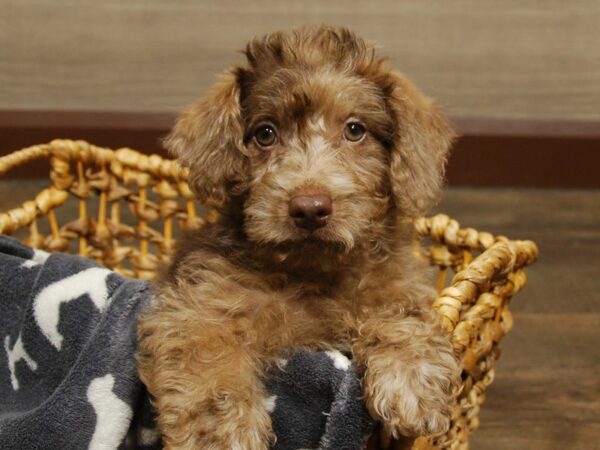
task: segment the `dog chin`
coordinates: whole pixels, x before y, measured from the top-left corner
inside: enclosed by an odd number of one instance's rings
[[[350,252],[353,247],[353,240],[351,243],[331,233],[323,232],[326,230],[317,230],[310,233],[303,233],[290,239],[275,244],[279,249],[290,252],[298,252],[306,254],[312,253],[316,256],[325,253],[331,254],[336,253],[344,254]]]
[[[348,250],[343,242],[339,241],[326,240],[320,239],[314,236],[310,236],[302,239],[291,240],[275,244],[274,247],[275,252],[288,255],[289,256],[296,255],[304,257],[312,256],[316,259],[320,259],[325,255],[333,256],[334,255],[342,255],[348,253]]]

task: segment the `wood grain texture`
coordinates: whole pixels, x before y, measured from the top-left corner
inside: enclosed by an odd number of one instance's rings
[[[373,2],[308,0],[300,2],[228,0],[224,1],[110,0],[99,2],[88,0],[0,0],[0,109],[98,110],[121,111],[172,111],[198,97],[215,80],[215,75],[240,58],[236,53],[252,35],[301,24],[325,22],[349,26],[368,39],[378,41],[396,66],[413,78],[429,93],[439,98],[453,116],[598,121],[600,116],[600,3],[595,0],[558,1],[522,0],[487,1],[461,0],[434,2],[383,0]]]
[[[489,390],[481,415],[481,428],[472,435],[472,448],[479,450],[513,449],[518,450],[561,450],[565,449],[588,450],[600,448],[598,438],[600,432],[600,351],[597,344],[600,340],[600,314],[566,314],[517,313],[515,327],[502,342],[502,355],[497,365],[496,378]]]

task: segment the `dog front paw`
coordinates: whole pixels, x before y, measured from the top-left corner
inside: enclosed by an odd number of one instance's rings
[[[383,424],[386,430],[395,438],[402,436],[425,436],[442,434],[449,428],[455,403],[453,393],[458,383],[458,366],[453,357],[440,362],[422,361],[407,363],[393,371],[390,366],[371,364],[365,375],[365,393],[367,406],[372,416]]]

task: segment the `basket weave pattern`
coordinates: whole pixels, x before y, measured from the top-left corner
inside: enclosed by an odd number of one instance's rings
[[[46,158],[50,161],[50,186],[39,193],[34,199],[6,212],[0,212],[0,233],[12,234],[25,230],[24,242],[34,247],[51,251],[74,252],[94,259],[107,267],[127,276],[148,279],[153,277],[159,263],[168,261],[178,229],[185,230],[201,227],[204,221],[216,220],[216,213],[207,209],[200,218],[194,197],[186,182],[188,172],[175,162],[156,155],[148,156],[127,148],[113,150],[92,145],[82,141],[56,140],[49,143],[26,148],[0,158],[0,176],[15,167],[35,159]],[[484,401],[484,392],[494,379],[493,366],[499,354],[497,346],[500,340],[512,327],[512,317],[508,307],[511,297],[527,283],[524,268],[537,260],[537,248],[532,241],[514,241],[470,228],[460,228],[457,222],[444,215],[415,220],[416,234],[429,243],[416,242],[415,248],[433,265],[439,267],[438,288],[439,296],[433,304],[451,334],[454,347],[463,364],[463,383],[457,395],[454,416],[449,433],[434,439],[421,438],[409,443],[390,442],[385,437],[378,439],[376,446],[388,448],[438,449],[468,449],[468,434],[479,426],[478,412]],[[77,203],[77,216],[67,223],[59,225],[55,210],[74,198]],[[449,280],[450,270],[455,275]]]

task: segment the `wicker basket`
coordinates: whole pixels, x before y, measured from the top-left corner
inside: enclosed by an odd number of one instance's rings
[[[0,158],[0,177],[12,168],[38,158],[50,158],[50,186],[19,207],[0,213],[0,233],[14,234],[31,246],[52,251],[71,252],[92,258],[110,268],[127,276],[151,279],[159,262],[169,259],[178,230],[192,229],[216,218],[216,213],[198,206],[186,182],[187,171],[174,162],[156,155],[148,156],[127,148],[116,150],[98,147],[81,141],[55,140],[50,143],[27,148]],[[463,384],[457,396],[454,418],[450,431],[446,435],[430,440],[420,438],[413,442],[391,442],[379,434],[371,439],[369,446],[373,448],[405,448],[422,449],[437,448],[468,449],[468,434],[479,426],[478,412],[484,400],[484,392],[494,379],[493,367],[498,355],[497,344],[513,325],[508,300],[526,284],[524,268],[537,259],[537,247],[531,241],[514,241],[470,228],[460,228],[457,222],[444,215],[432,217],[418,219],[415,223],[417,233],[426,243],[416,243],[415,248],[434,265],[439,267],[438,288],[439,296],[433,305],[451,332],[455,351],[463,360]],[[58,206],[65,210],[62,215],[72,214],[72,221],[59,225],[55,213]],[[454,275],[449,282],[448,270],[453,270]]]

